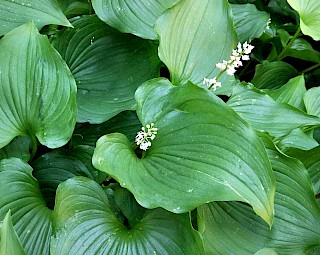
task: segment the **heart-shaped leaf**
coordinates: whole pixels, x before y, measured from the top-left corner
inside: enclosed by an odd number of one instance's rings
[[[59,6],[55,0],[1,0],[0,5],[0,36],[1,36],[18,27],[28,22],[33,21],[37,28],[39,29],[48,24],[54,24],[66,26],[72,26],[64,15]]]
[[[0,218],[4,218],[9,209],[12,213],[12,221],[15,230],[20,239],[21,243],[27,254],[38,255],[45,255],[49,254],[49,248],[52,231],[51,222],[51,216],[52,212],[46,206],[45,201],[40,191],[39,185],[32,175],[32,169],[28,164],[17,158],[13,158],[9,159],[3,159],[0,163]]]
[[[119,113],[125,110],[133,110],[135,106],[134,94],[137,87],[146,81],[159,75],[160,65],[160,61],[157,55],[157,45],[128,34],[123,34],[106,25],[96,17],[90,16],[84,16],[80,18],[76,18],[71,22],[76,29],[64,29],[58,33],[52,43],[53,45],[60,53],[69,66],[77,82],[78,90],[77,99],[79,112],[77,120],[81,122],[101,123],[109,119]]]
[[[252,254],[265,247],[272,248],[281,255],[290,255],[295,254],[304,255],[307,249],[320,244],[320,209],[316,202],[308,173],[300,161],[286,156],[278,151],[274,146],[270,138],[265,136],[264,138],[268,153],[276,178],[275,213],[274,223],[271,229],[258,217],[253,212],[251,208],[244,204],[233,202],[217,202],[206,205],[202,205],[198,210],[200,216],[200,220],[198,224],[204,238],[204,243],[208,254]]]
[[[299,13],[300,19],[300,26],[303,33],[310,36],[315,40],[320,40],[320,29],[319,25],[320,21],[320,2],[317,0],[302,0],[304,1],[296,0],[287,0],[290,5],[293,9]]]
[[[100,19],[105,22],[109,25],[117,29],[122,32],[127,33],[131,33],[143,38],[148,39],[155,40],[159,38],[153,27],[155,24],[157,19],[161,16],[164,11],[174,5],[178,0],[150,0],[146,1],[124,0],[93,0],[92,2],[94,10]]]
[[[293,129],[304,127],[314,127],[320,124],[320,118],[308,114],[290,105],[283,103],[278,103],[265,93],[249,85],[245,86],[240,85],[235,88],[232,97],[228,100],[228,105],[238,113],[243,118],[251,124],[254,129],[264,132],[265,131],[275,137],[280,137],[289,134]]]
[[[239,41],[243,43],[250,40],[254,38],[258,38],[262,35],[266,28],[270,15],[263,11],[259,11],[254,4],[233,4],[231,5],[234,18],[234,24],[238,37]]]
[[[0,104],[0,149],[8,144],[11,140],[17,136],[29,136],[33,140],[37,137],[41,144],[51,148],[59,147],[65,144],[71,137],[75,124],[77,111],[76,106],[76,85],[71,73],[67,66],[58,54],[49,43],[47,38],[39,33],[32,23],[28,23],[10,32],[0,40],[0,93],[1,97]]]
[[[51,248],[51,255],[72,255],[85,254],[96,255],[100,254],[117,255],[121,254],[134,255],[166,254],[185,255],[204,254],[201,239],[197,232],[192,228],[188,214],[178,215],[170,213],[162,209],[147,210],[140,221],[128,228],[118,219],[112,209],[106,193],[98,184],[91,180],[84,177],[74,177],[61,184],[58,188],[57,193],[57,200],[54,212],[54,226],[55,238],[53,238]]]
[[[166,11],[158,20],[156,24],[156,29],[160,37],[159,54],[160,58],[169,69],[171,76],[171,80],[174,85],[177,85],[191,81],[195,84],[202,85],[204,77],[213,78],[221,71],[215,65],[224,60],[229,60],[232,51],[236,44],[236,33],[233,27],[233,20],[230,6],[227,0],[216,1],[206,0],[191,0],[189,1],[180,1],[172,8]],[[216,92],[221,94],[225,93],[229,93],[230,86],[234,84],[234,78],[224,74],[219,81],[224,85]]]
[[[0,254],[5,255],[26,255],[26,254],[15,231],[12,224],[11,215],[11,211],[9,210],[0,226]]]
[[[118,133],[107,135],[99,139],[93,158],[93,165],[98,169],[106,172],[117,179],[123,187],[127,188],[133,193],[140,204],[148,208],[162,207],[170,211],[179,213],[188,211],[206,202],[219,200],[237,200],[249,203],[264,220],[272,224],[273,207],[274,181],[270,166],[262,143],[250,127],[220,99],[206,89],[201,88],[191,83],[175,87],[166,79],[155,79],[139,87],[136,93],[136,98],[138,103],[137,112],[142,124],[154,123],[158,129],[158,133],[152,144],[151,148],[144,154],[142,159],[137,157],[127,137]]]
[[[66,180],[75,176],[84,176],[92,179],[100,183],[106,179],[106,174],[93,168],[91,161],[92,156],[94,151],[93,147],[87,146],[79,146],[72,150],[61,149],[50,152],[41,156],[31,163],[31,164],[34,169],[33,174],[37,179],[43,195],[45,196],[45,199],[49,208],[54,208],[56,190],[59,184]]]

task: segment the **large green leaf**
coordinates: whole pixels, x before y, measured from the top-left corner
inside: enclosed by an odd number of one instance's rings
[[[129,228],[124,225],[116,216],[112,209],[106,193],[98,184],[91,180],[83,177],[74,177],[61,184],[58,188],[57,193],[57,200],[54,212],[54,222],[55,238],[53,238],[51,248],[51,255],[73,255],[84,254],[97,255],[101,254],[116,255],[122,254],[131,255],[169,254],[180,255],[185,255],[204,254],[200,237],[196,231],[192,228],[188,214],[180,215],[170,213],[162,209],[147,210],[140,221]]]
[[[109,25],[117,29],[122,32],[127,33],[131,33],[143,38],[155,40],[159,38],[153,28],[157,19],[161,16],[164,11],[174,5],[178,0],[150,0],[146,1],[124,0],[93,0],[92,3],[95,11],[99,18],[105,22]]]
[[[238,113],[243,118],[251,124],[254,129],[267,132],[274,137],[280,137],[288,134],[293,130],[297,128],[308,127],[314,127],[320,124],[320,118],[308,114],[290,105],[283,103],[279,103],[263,92],[255,88],[251,85],[243,86],[242,85],[236,87],[232,96],[228,101],[228,105]]]
[[[72,26],[62,12],[59,6],[55,0],[0,0],[0,36],[5,34],[14,29],[28,22],[33,21],[37,28],[41,28],[45,25],[50,24],[54,24],[68,26]]]
[[[15,138],[8,144],[8,145],[1,149],[0,150],[0,160],[6,158],[15,157],[20,158],[26,162],[30,160],[31,156],[32,145],[31,141],[28,137],[24,136],[19,136]]]
[[[320,2],[317,0],[287,0],[290,5],[293,9],[299,13],[300,19],[300,26],[303,33],[310,36],[315,40],[320,40],[320,29],[319,25],[320,21]]]
[[[11,140],[17,136],[29,136],[33,141],[35,135],[41,143],[51,148],[59,147],[65,144],[70,138],[74,128],[77,111],[76,108],[76,84],[67,66],[63,61],[60,56],[49,43],[47,38],[39,33],[32,23],[28,23],[10,32],[0,40],[0,98],[0,149],[8,144]]]
[[[234,25],[240,42],[245,43],[243,42],[249,41],[254,38],[259,38],[263,33],[267,26],[268,21],[271,15],[263,11],[259,11],[254,4],[233,4],[231,5],[234,18]]]
[[[75,18],[72,23],[75,29],[64,29],[58,33],[52,43],[60,53],[69,66],[77,82],[78,90],[77,99],[79,112],[77,121],[82,122],[100,123],[109,119],[122,111],[134,109],[135,104],[134,95],[135,91],[139,85],[148,80],[159,75],[160,65],[160,61],[157,55],[157,47],[153,43],[136,37],[132,35],[123,34],[111,28],[97,18],[92,16],[84,16],[80,18]]]
[[[256,67],[255,74],[251,82],[258,88],[265,89],[276,89],[287,83],[290,79],[298,75],[298,74],[297,70],[287,63],[282,61],[278,61],[272,62],[265,61],[261,64],[258,64]]]
[[[135,137],[137,133],[141,128],[141,124],[137,116],[135,111],[124,111],[117,115],[111,119],[101,124],[89,124],[87,123],[81,124],[75,129],[72,140],[72,144],[75,146],[80,145],[87,145],[95,147],[97,140],[102,136],[109,133],[119,132],[124,134],[133,142]]]
[[[43,195],[44,194],[48,207],[53,208],[55,199],[56,190],[59,184],[66,180],[75,176],[84,176],[92,179],[100,183],[106,179],[106,174],[93,168],[91,163],[91,159],[93,154],[94,148],[89,146],[79,146],[72,150],[61,149],[50,152],[41,156],[36,160],[31,163],[34,170],[33,174],[37,179]]]
[[[51,216],[52,212],[46,206],[45,201],[40,191],[39,185],[32,175],[32,169],[28,164],[17,158],[12,158],[10,159],[3,159],[0,163],[0,218],[4,218],[8,210],[11,210],[12,214],[12,220],[14,228],[21,241],[23,247],[28,254],[37,255],[44,255],[49,254],[49,248],[52,230],[51,223]]]
[[[315,198],[308,173],[300,161],[288,157],[277,151],[269,138],[265,138],[268,153],[276,178],[275,213],[274,223],[271,229],[258,217],[253,212],[251,208],[244,204],[233,202],[217,202],[206,205],[202,205],[198,210],[200,216],[199,227],[203,234],[205,247],[209,254],[248,254],[252,254],[264,247],[272,248],[281,255],[304,255],[306,250],[313,246],[320,245],[320,210]]]
[[[9,210],[0,226],[0,238],[1,236],[0,245],[0,254],[3,255],[26,255],[26,254],[15,231],[12,224],[11,215],[11,211]]]
[[[185,83],[189,80],[196,84],[201,85],[205,77],[212,78],[217,75],[219,71],[216,64],[225,60],[229,60],[232,51],[236,44],[236,34],[233,25],[232,15],[230,6],[226,0],[217,1],[205,0],[190,0],[188,1],[180,1],[172,8],[166,11],[158,20],[156,24],[156,29],[160,37],[159,54],[161,60],[165,63],[169,70],[171,75],[171,80],[174,85]],[[223,86],[216,92],[222,94],[230,91],[227,89],[233,84],[234,78],[224,74],[221,79]]]
[[[127,188],[133,193],[140,204],[148,208],[162,207],[170,211],[179,213],[188,211],[206,202],[219,200],[237,200],[249,203],[260,216],[269,223],[272,223],[273,207],[274,181],[270,166],[262,143],[250,127],[220,99],[210,92],[191,83],[175,87],[167,79],[154,79],[139,87],[136,93],[136,99],[138,103],[137,112],[142,124],[154,123],[158,129],[158,133],[149,150],[143,155],[141,159],[137,157],[127,137],[118,133],[106,135],[99,139],[93,157],[93,165],[98,169],[106,172],[119,181],[122,186]]]

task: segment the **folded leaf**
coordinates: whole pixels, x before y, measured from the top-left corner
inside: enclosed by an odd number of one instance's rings
[[[0,36],[1,36],[18,27],[28,22],[33,21],[36,27],[40,29],[44,26],[50,24],[54,24],[66,26],[72,26],[64,15],[56,1],[52,0],[1,0],[0,5]]]
[[[167,9],[174,5],[179,0],[150,0],[146,1],[124,0],[93,0],[92,2],[94,10],[100,19],[105,22],[112,27],[113,27],[124,33],[131,33],[140,37],[147,39],[155,40],[159,38],[153,27],[161,14]]]
[[[46,206],[45,201],[40,191],[39,185],[32,175],[32,169],[28,164],[16,158],[0,160],[0,218],[4,218],[8,210],[11,210],[12,214],[12,222],[15,230],[20,240],[23,247],[27,254],[38,255],[49,255],[49,246],[52,232],[51,221],[51,211]]]
[[[220,99],[206,90],[191,83],[175,87],[166,79],[154,79],[139,87],[136,93],[136,98],[138,103],[137,112],[142,124],[153,123],[159,129],[150,149],[143,155],[141,159],[137,157],[127,137],[118,133],[106,135],[99,139],[93,157],[93,164],[96,168],[105,172],[112,176],[133,193],[139,203],[148,208],[162,207],[170,211],[179,213],[189,211],[202,204],[210,201],[231,200],[239,200],[250,204],[258,215],[270,224],[272,223],[273,207],[274,181],[270,166],[262,143],[250,127]]]
[[[84,254],[97,255],[101,254],[116,255],[122,254],[131,255],[167,254],[184,255],[204,254],[201,239],[197,232],[192,228],[188,214],[180,215],[173,214],[161,209],[149,210],[144,214],[142,219],[129,229],[116,217],[115,213],[111,210],[111,206],[106,193],[98,184],[91,180],[83,177],[74,177],[61,184],[58,188],[57,193],[57,199],[54,214],[54,226],[55,236],[52,240],[51,249],[51,255],[73,255]]]
[[[42,144],[52,148],[59,147],[67,143],[71,136],[74,128],[77,114],[76,103],[76,85],[71,73],[59,54],[52,47],[45,36],[39,34],[33,23],[28,23],[10,32],[0,40],[0,93],[1,97],[0,104],[0,149],[8,144],[11,140],[17,136],[29,136],[33,141],[35,135]]]

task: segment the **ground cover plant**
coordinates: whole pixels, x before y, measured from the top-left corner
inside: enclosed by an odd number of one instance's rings
[[[116,0],[0,0],[0,255],[140,254],[199,255],[205,254],[238,255],[254,254],[265,255],[320,254],[320,99],[319,81],[320,77],[320,2],[316,0]]]

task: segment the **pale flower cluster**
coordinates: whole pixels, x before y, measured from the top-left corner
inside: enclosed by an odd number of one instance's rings
[[[152,124],[147,124],[146,127],[142,127],[142,130],[138,132],[135,138],[135,141],[139,148],[145,151],[151,146],[151,141],[154,140],[155,137],[157,133],[158,128],[156,128],[154,127],[154,123],[150,123]]]
[[[222,75],[222,73],[226,71],[227,74],[231,76],[235,73],[237,68],[241,66],[242,66],[242,60],[248,60],[250,59],[249,55],[254,47],[248,43],[246,41],[244,44],[238,43],[237,47],[236,49],[232,51],[232,55],[228,61],[224,60],[223,61],[222,63],[217,63],[216,66],[220,71],[220,72],[217,77],[211,78],[213,79],[204,78],[203,83],[207,85],[210,90],[211,88],[215,91],[217,87],[221,87],[221,82],[217,82],[218,78]]]

